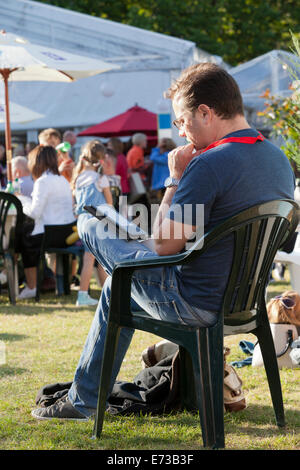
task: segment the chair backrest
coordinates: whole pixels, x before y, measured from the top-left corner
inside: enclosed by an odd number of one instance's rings
[[[114,208],[118,211],[119,209],[119,200],[121,192],[119,187],[117,186],[110,186],[110,190],[112,195],[113,203]]]
[[[16,241],[16,237],[20,234],[22,229],[23,215],[22,203],[15,195],[1,191],[0,194],[0,253],[2,254],[8,249],[14,250]],[[5,228],[9,212],[13,212],[16,217],[16,223],[11,226],[9,234],[5,233]],[[7,249],[4,246],[4,241],[7,234],[9,237],[9,241]]]
[[[232,234],[234,243],[234,250],[231,270],[223,299],[222,310],[224,317],[224,325],[228,326],[226,334],[237,332],[248,332],[254,329],[260,313],[261,305],[265,305],[265,291],[273,261],[278,249],[294,232],[298,223],[298,205],[292,200],[275,200],[252,207],[228,219],[205,235],[202,240],[195,243],[188,258],[196,257],[211,247],[220,240]],[[197,244],[204,244],[198,249]]]

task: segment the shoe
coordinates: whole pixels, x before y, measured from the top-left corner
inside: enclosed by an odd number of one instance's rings
[[[74,275],[73,277],[72,275],[71,284],[71,285],[78,286],[80,285],[80,281],[78,277]]]
[[[67,395],[59,399],[54,404],[47,407],[34,409],[30,414],[35,418],[41,420],[47,420],[56,418],[57,419],[63,419],[75,421],[87,421],[90,419],[85,416],[75,409],[75,407],[71,404]]]
[[[31,289],[26,286],[25,287],[17,297],[17,299],[21,300],[23,299],[34,298],[36,295],[36,288]]]
[[[72,290],[76,290],[79,291],[80,289],[80,281],[78,277],[76,276],[72,276],[71,283],[72,284],[70,286]]]
[[[94,299],[93,298],[89,296],[88,292],[84,291],[79,291],[78,294],[76,305],[77,306],[94,306],[98,304],[98,300]]]

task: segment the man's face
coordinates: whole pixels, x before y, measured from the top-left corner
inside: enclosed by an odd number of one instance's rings
[[[207,145],[206,127],[201,116],[200,112],[197,110],[191,111],[187,109],[184,98],[180,96],[175,96],[173,102],[173,107],[176,118],[176,126],[179,130],[179,136],[186,138],[188,142],[193,144],[196,150],[199,150],[203,148]]]
[[[142,141],[140,145],[142,149],[146,149],[147,145],[147,140],[145,139],[146,140]]]
[[[61,141],[57,136],[53,135],[51,136],[50,136],[48,140],[48,144],[49,146],[53,146],[54,148],[61,143]]]

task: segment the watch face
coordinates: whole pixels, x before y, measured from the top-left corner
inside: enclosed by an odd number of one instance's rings
[[[179,182],[180,181],[175,178],[169,177],[165,180],[164,186],[165,185],[166,189],[168,187],[178,186]]]
[[[164,182],[165,187],[169,187],[167,186],[172,183],[172,179],[170,176],[166,178],[165,183]]]

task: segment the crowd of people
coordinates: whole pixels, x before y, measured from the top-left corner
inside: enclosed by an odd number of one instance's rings
[[[84,210],[85,205],[97,205],[104,203],[116,206],[114,195],[117,188],[117,195],[130,196],[130,175],[138,171],[144,184],[145,191],[152,190],[159,201],[163,198],[164,182],[169,173],[167,159],[168,152],[176,146],[171,139],[162,139],[157,146],[150,151],[150,158],[145,159],[145,151],[147,147],[147,135],[138,132],[132,136],[132,144],[126,155],[123,142],[118,138],[112,138],[105,144],[98,139],[90,140],[83,145],[77,163],[74,155],[75,133],[69,130],[62,135],[57,129],[51,128],[39,132],[38,143],[30,142],[26,144],[23,155],[15,155],[12,160],[12,180],[18,184],[14,191],[21,200],[25,217],[24,229],[18,246],[24,271],[24,287],[17,298],[24,299],[35,297],[37,285],[37,269],[43,237],[45,225],[65,225],[65,234],[53,232],[51,243],[52,247],[61,248],[67,246],[69,236],[76,231],[77,218]],[[89,292],[90,281],[95,267],[98,282],[102,287],[108,274],[89,251],[85,250],[81,264],[73,254],[72,269],[72,285],[78,289],[76,306],[96,305],[98,300],[92,298]],[[48,255],[41,290],[54,290],[57,283],[55,255]],[[0,144],[0,184],[4,191],[7,183],[5,147]],[[80,240],[74,242],[80,245]]]

